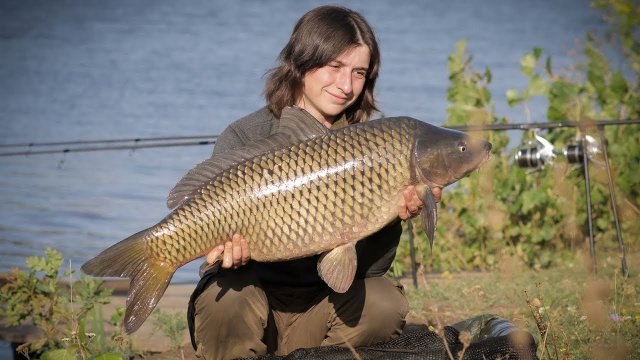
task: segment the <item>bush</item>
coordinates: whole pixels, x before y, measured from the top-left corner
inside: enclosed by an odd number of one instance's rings
[[[115,352],[115,346],[105,347],[104,342],[96,333],[105,334],[101,327],[93,332],[86,331],[86,323],[89,313],[95,314],[96,305],[108,303],[111,289],[101,289],[102,281],[83,275],[76,281],[71,281],[66,285],[60,281],[59,274],[63,259],[62,254],[56,250],[47,247],[44,257],[27,257],[26,262],[28,270],[12,269],[0,291],[0,303],[5,304],[0,310],[0,316],[6,316],[6,324],[10,326],[31,324],[43,330],[43,336],[38,342],[21,344],[16,350],[26,355],[33,354],[38,355],[43,359],[75,359],[79,356],[83,359],[91,358],[110,359],[121,359],[120,354]],[[63,274],[71,279],[73,272],[69,270]]]

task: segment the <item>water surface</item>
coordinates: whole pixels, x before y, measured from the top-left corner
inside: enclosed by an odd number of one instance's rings
[[[149,0],[127,1],[69,0],[65,1],[3,1],[0,6],[0,144],[185,135],[217,134],[234,120],[262,106],[263,75],[271,66],[301,14],[323,2],[313,1],[165,1]],[[526,86],[517,64],[522,54],[540,45],[558,66],[569,64],[575,40],[598,25],[598,14],[588,7],[588,1],[399,1],[337,1],[363,13],[375,29],[380,42],[383,64],[376,96],[385,115],[408,115],[440,125],[446,116],[447,58],[459,38],[467,38],[475,69],[491,68],[494,78],[491,86],[498,115],[508,115],[514,121],[526,121],[521,108],[509,109],[503,99],[506,89]],[[172,186],[192,166],[210,156],[211,146],[202,146],[126,151],[116,151],[61,155],[0,157],[0,272],[24,264],[25,256],[42,255],[45,247],[60,249],[75,269],[107,246],[157,222],[166,215],[165,198]],[[173,282],[197,281],[197,262],[178,270]],[[545,121],[543,107],[533,107],[533,121]]]

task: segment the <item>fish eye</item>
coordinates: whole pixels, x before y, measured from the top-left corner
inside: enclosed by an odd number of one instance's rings
[[[467,149],[466,143],[460,143],[459,142],[458,147],[460,151],[461,152],[465,152]]]

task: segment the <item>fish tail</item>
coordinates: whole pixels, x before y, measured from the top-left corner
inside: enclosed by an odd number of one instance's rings
[[[168,264],[152,259],[146,250],[145,235],[148,229],[145,229],[110,247],[94,258],[82,265],[82,270],[89,275],[104,277],[115,277],[130,278],[129,291],[123,325],[125,332],[129,334],[137,330],[151,313],[164,293],[176,269]]]

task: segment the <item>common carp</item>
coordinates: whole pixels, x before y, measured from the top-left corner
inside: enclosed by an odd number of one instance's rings
[[[433,243],[437,211],[431,188],[447,186],[470,173],[490,157],[491,144],[460,132],[435,126],[407,117],[386,118],[357,124],[331,131],[320,124],[311,126],[287,117],[283,111],[279,132],[254,145],[217,155],[199,164],[185,175],[170,193],[167,204],[173,211],[156,225],[141,231],[110,247],[82,266],[82,271],[95,276],[124,277],[131,279],[123,327],[128,334],[136,331],[150,314],[165,291],[175,271],[181,266],[206,254],[214,247],[229,240],[234,232],[247,238],[252,260],[265,262],[280,261],[322,254],[318,263],[319,276],[336,292],[345,292],[351,286],[357,266],[355,243],[380,229],[397,218],[403,190],[410,185],[416,185],[417,192],[424,203],[421,216],[429,241]]]

